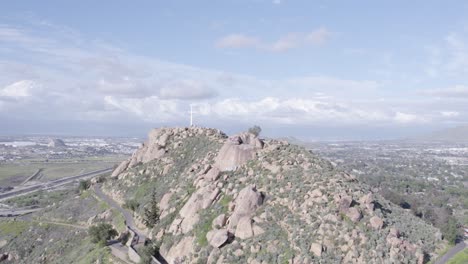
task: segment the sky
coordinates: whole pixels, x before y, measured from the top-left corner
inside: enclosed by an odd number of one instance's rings
[[[468,118],[468,1],[331,1],[270,0],[168,1],[46,1],[16,1],[3,2],[0,9],[0,134],[45,134],[135,136],[145,135],[149,128],[163,126],[189,126],[189,107],[193,104],[195,125],[220,128],[228,133],[235,133],[256,124],[262,126],[264,136],[292,136],[307,140],[384,139],[407,137],[428,133],[434,130],[467,124]]]

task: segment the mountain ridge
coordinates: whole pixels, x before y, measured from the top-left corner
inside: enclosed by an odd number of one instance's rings
[[[335,169],[331,164],[301,147],[282,141],[270,139],[266,140],[247,132],[229,137],[219,130],[206,128],[191,127],[187,128],[161,128],[152,130],[146,143],[127,160],[122,162],[113,173],[111,179],[105,183],[104,190],[122,204],[136,200],[139,204],[134,214],[137,222],[159,246],[161,255],[170,263],[276,263],[285,261],[295,263],[383,263],[387,261],[396,263],[413,262],[422,263],[436,257],[435,250],[443,245],[438,230],[372,192],[369,187],[359,183],[354,176]],[[157,197],[161,220],[153,227],[144,226],[144,211],[150,202],[149,196],[152,192]]]

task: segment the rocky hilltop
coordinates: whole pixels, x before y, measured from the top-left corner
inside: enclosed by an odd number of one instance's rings
[[[356,180],[354,176],[339,171],[328,162],[301,147],[277,140],[263,140],[250,133],[243,133],[230,137],[215,129],[193,127],[189,128],[159,128],[151,131],[147,142],[127,160],[118,166],[104,185],[105,192],[124,205],[133,204],[134,216],[139,227],[145,230],[149,238],[159,245],[161,256],[169,263],[424,263],[434,258],[437,248],[444,244],[437,229],[433,228],[403,209],[387,201]],[[160,220],[151,228],[144,225],[145,211],[155,196],[158,203]]]

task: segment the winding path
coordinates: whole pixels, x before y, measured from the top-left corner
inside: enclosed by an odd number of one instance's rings
[[[452,248],[444,255],[438,259],[436,260],[434,264],[444,264],[446,263],[458,253],[465,249],[467,246],[467,244],[463,241],[457,244]]]
[[[123,215],[126,225],[133,231],[138,235],[138,243],[144,243],[146,239],[146,237],[145,233],[137,228],[134,222],[133,215],[130,211],[123,208],[114,200],[110,197],[103,193],[99,186],[95,184],[93,188],[97,196],[112,207],[117,210]]]

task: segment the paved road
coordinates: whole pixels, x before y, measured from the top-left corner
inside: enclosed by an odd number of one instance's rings
[[[46,182],[28,186],[16,188],[8,192],[0,193],[0,201],[27,194],[33,192],[37,191],[42,190],[52,189],[72,182],[80,179],[91,178],[97,175],[112,171],[114,168],[107,168],[82,174],[73,176],[66,177]]]
[[[43,169],[41,168],[39,168],[36,172],[23,181],[20,185],[24,185],[28,182],[37,177],[39,174]]]
[[[146,239],[146,236],[143,231],[139,230],[136,226],[134,222],[133,215],[130,211],[123,208],[114,200],[102,192],[102,191],[99,186],[95,185],[94,190],[97,196],[101,199],[120,212],[121,212],[125,220],[126,225],[133,231],[137,234],[139,239],[138,243],[144,243]]]
[[[457,244],[452,248],[444,255],[440,258],[435,261],[435,264],[444,264],[446,263],[453,257],[458,253],[463,250],[467,247],[467,245],[467,244],[463,241]]]

